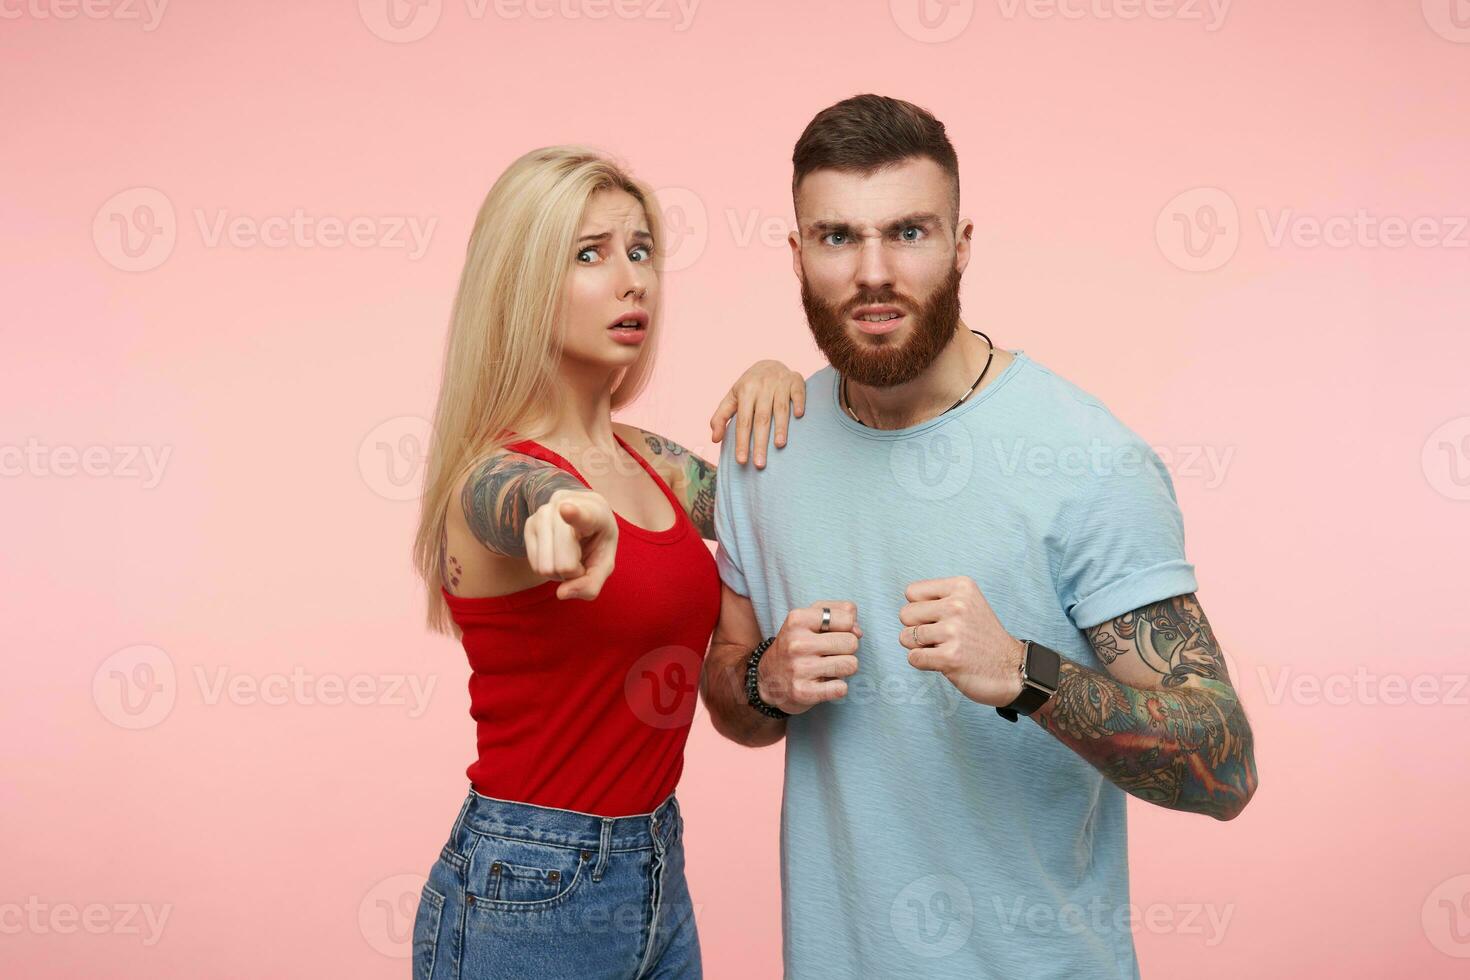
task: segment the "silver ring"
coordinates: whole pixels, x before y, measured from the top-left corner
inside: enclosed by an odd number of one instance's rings
[[[923,646],[918,634],[919,625],[910,626],[910,634],[915,646],[918,647]]]
[[[831,611],[829,607],[822,607],[822,617],[818,633],[824,633],[829,630],[831,622]]]

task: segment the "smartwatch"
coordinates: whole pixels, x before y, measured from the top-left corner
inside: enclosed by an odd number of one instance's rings
[[[772,636],[762,641],[747,658],[746,677],[746,697],[750,706],[766,716],[779,719],[789,717],[788,713],[761,698],[758,688],[758,666],[761,658],[769,646],[775,641],[776,637]]]
[[[1017,722],[1018,714],[1031,715],[1054,695],[1059,685],[1061,657],[1058,653],[1038,643],[1024,639],[1025,649],[1020,669],[1022,681],[1022,691],[1008,706],[996,708],[997,713],[1011,722]]]

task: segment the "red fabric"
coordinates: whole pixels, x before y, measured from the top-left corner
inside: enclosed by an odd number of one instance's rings
[[[478,758],[466,771],[476,790],[486,796],[608,816],[650,813],[675,787],[682,772],[684,747],[697,700],[699,672],[719,612],[720,586],[714,558],[673,492],[646,461],[618,437],[617,441],[653,477],[673,507],[676,522],[666,531],[649,531],[619,517],[615,568],[595,600],[557,599],[555,580],[502,596],[466,598],[443,592],[452,617],[459,626],[472,673],[469,682],[470,712],[477,724]],[[505,447],[555,464],[587,484],[570,462],[538,443],[523,439]]]

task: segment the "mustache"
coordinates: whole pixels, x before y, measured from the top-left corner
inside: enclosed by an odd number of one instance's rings
[[[850,313],[858,307],[870,305],[888,305],[901,306],[910,310],[915,309],[917,305],[910,297],[890,289],[886,289],[873,292],[859,290],[855,297],[839,307],[840,311],[845,314]]]

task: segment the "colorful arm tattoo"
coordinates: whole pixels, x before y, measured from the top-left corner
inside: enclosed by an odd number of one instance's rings
[[[1058,692],[1032,716],[1046,730],[1094,766],[1113,783],[1141,799],[1172,809],[1203,813],[1224,821],[1233,818],[1246,806],[1257,786],[1252,733],[1205,614],[1193,593],[1153,603],[1085,631],[1100,660],[1113,671],[1129,677],[1147,677],[1153,685],[1133,686],[1063,658]]]
[[[714,511],[717,467],[673,441],[653,433],[639,429],[650,452],[662,458],[675,467],[679,475],[671,484],[690,518],[705,540],[715,540]]]
[[[519,453],[505,452],[496,454],[478,465],[466,480],[461,495],[461,502],[470,530],[485,547],[498,554],[525,558],[524,532],[527,519],[559,490],[585,491],[587,487],[566,471],[544,461]]]

